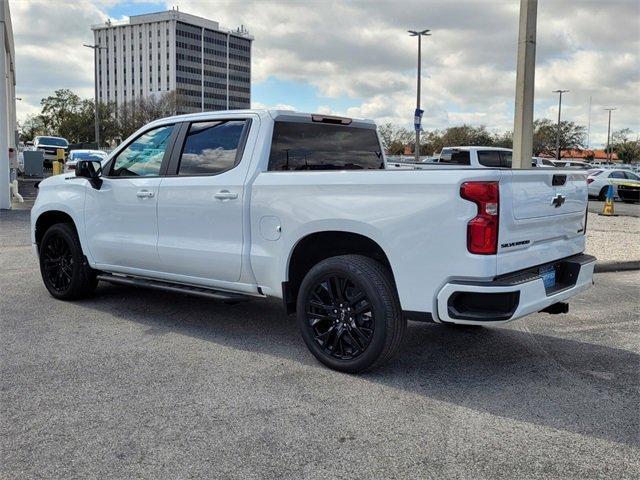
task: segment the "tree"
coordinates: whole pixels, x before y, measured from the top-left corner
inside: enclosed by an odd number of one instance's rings
[[[54,94],[42,99],[41,104],[42,108],[41,115],[43,119],[45,128],[49,131],[49,134],[60,135],[60,127],[72,116],[76,114],[80,108],[81,100],[79,96],[68,89],[59,89],[54,92]]]
[[[536,157],[542,153],[549,155],[555,156],[556,148],[557,124],[551,120],[547,119],[538,119],[534,121],[533,152]],[[571,121],[561,121],[560,126],[560,150],[582,149],[586,135],[586,128]]]
[[[513,131],[506,131],[502,133],[495,133],[493,137],[493,141],[492,146],[506,148],[513,148]]]
[[[127,137],[143,126],[152,121],[161,118],[173,115],[176,113],[177,105],[175,92],[167,92],[160,95],[156,95],[148,97],[138,98],[120,105],[117,111],[117,117],[118,131],[122,139]]]
[[[18,127],[20,139],[23,142],[32,141],[35,136],[42,135],[46,134],[47,132],[44,121],[43,116],[39,114],[37,115],[28,115],[23,122],[18,122]]]
[[[386,123],[377,128],[385,151],[390,155],[403,155],[405,146],[410,143],[414,136],[412,132],[403,127],[396,126],[390,123]]]
[[[638,137],[634,140],[629,138],[633,133],[630,129],[626,128],[614,132],[612,135],[612,148],[616,153],[619,159],[625,163],[633,163],[640,162],[640,137]]]

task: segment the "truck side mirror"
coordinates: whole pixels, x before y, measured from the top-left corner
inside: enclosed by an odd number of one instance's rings
[[[94,160],[79,160],[76,165],[75,171],[76,177],[79,177],[88,179],[92,186],[94,188],[99,190],[102,184],[102,179],[100,178],[102,174],[102,166],[100,161]]]

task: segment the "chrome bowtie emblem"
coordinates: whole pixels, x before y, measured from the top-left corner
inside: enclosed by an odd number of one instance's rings
[[[558,194],[552,199],[552,203],[550,203],[556,207],[554,208],[558,208],[562,205],[563,205],[566,199],[562,194]]]

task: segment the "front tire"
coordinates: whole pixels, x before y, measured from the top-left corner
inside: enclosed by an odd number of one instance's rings
[[[45,233],[39,247],[39,258],[41,274],[45,285],[50,294],[56,298],[64,300],[69,300],[81,298],[87,296],[94,291],[97,285],[96,271],[90,268],[82,251],[78,236],[73,226],[67,223],[58,223],[50,227]]]
[[[403,317],[393,280],[388,269],[373,259],[358,255],[343,255],[325,259],[313,267],[303,279],[297,298],[297,318],[303,339],[314,356],[322,363],[332,369],[350,373],[357,373],[379,366],[385,362],[397,351],[405,331],[407,322]]]

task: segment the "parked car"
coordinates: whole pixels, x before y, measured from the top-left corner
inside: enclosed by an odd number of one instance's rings
[[[510,168],[512,163],[512,150],[507,148],[493,147],[462,146],[456,147],[447,147],[442,149],[439,155],[438,163],[442,164],[457,165],[476,167],[501,167]]]
[[[619,197],[623,202],[628,203],[636,203],[640,202],[640,182],[636,184],[625,182],[617,185],[617,192]]]
[[[108,157],[107,153],[99,150],[82,149],[84,150],[73,150],[70,152],[66,162],[65,163],[65,171],[71,171],[75,170],[76,165],[77,161],[82,160],[92,160],[103,161]]]
[[[39,260],[43,283],[54,298],[69,300],[91,294],[99,281],[185,293],[235,302],[253,298],[281,298],[288,313],[295,312],[304,342],[319,361],[336,370],[356,373],[383,363],[399,348],[409,318],[445,324],[497,325],[537,312],[566,313],[566,300],[591,287],[595,258],[585,254],[587,188],[583,173],[554,169],[449,168],[424,164],[421,171],[384,170],[381,145],[373,121],[281,111],[240,110],[229,112],[205,112],[156,120],[136,132],[112,153],[106,163],[80,160],[74,174],[57,175],[42,181],[31,215],[31,238]]]
[[[511,168],[512,164],[512,150],[507,148],[495,147],[466,146],[460,147],[451,147],[443,148],[439,156],[438,162],[444,164],[467,165],[474,167],[498,167]],[[538,157],[532,157],[531,167],[544,168],[548,168],[556,166],[550,160]]]
[[[592,169],[593,165],[589,163],[580,161],[560,160],[552,160],[554,166],[564,168],[569,168]]]
[[[53,161],[55,161],[57,157],[57,149],[62,148],[65,152],[65,157],[69,150],[69,144],[67,140],[61,137],[47,136],[36,136],[33,141],[33,146],[37,149],[43,151],[44,160],[43,163],[45,167],[51,167]]]
[[[546,158],[536,157],[532,157],[532,165],[533,167],[544,168],[554,168],[556,165],[550,160]]]
[[[618,197],[618,187],[616,182],[627,182],[640,184],[640,177],[631,171],[619,169],[593,169],[588,171],[587,184],[588,182],[588,193],[590,197],[596,197],[600,200],[605,200],[609,185],[613,185],[614,193],[614,197]]]

